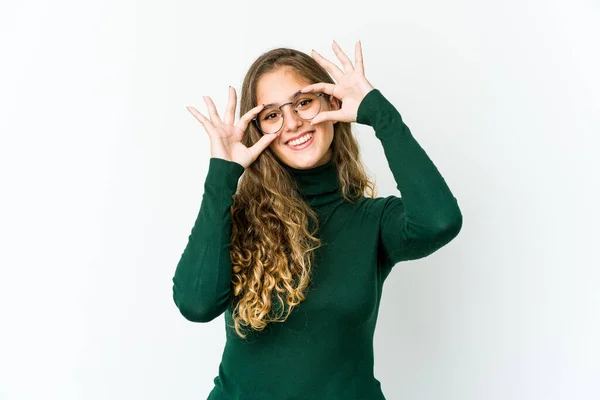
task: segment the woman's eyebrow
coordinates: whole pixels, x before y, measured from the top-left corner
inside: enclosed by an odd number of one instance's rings
[[[301,90],[298,90],[298,91],[288,98],[288,100],[291,100],[297,96],[301,94]],[[269,108],[277,105],[274,103],[269,103],[271,104],[266,104],[263,109]]]

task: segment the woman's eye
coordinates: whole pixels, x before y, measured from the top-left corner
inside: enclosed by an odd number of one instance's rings
[[[306,106],[305,105],[310,103],[313,100],[309,99],[305,99],[307,100],[301,100],[299,104],[302,106]],[[307,104],[304,104],[305,103]]]
[[[270,119],[271,116],[275,116],[276,118],[277,114],[276,113],[272,113],[268,115],[265,117],[265,121],[266,120]]]

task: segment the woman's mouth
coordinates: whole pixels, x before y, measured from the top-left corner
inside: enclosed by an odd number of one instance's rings
[[[311,145],[314,139],[315,130],[311,132],[309,132],[303,136],[295,140],[290,141],[285,144],[287,146],[291,149],[296,151],[305,149]]]

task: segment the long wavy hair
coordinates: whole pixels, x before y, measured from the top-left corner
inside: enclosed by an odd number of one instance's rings
[[[246,168],[238,184],[231,209],[232,219],[231,249],[230,254],[232,262],[232,317],[236,333],[243,338],[247,337],[242,327],[249,327],[255,331],[261,331],[271,322],[284,322],[296,306],[305,300],[310,281],[314,252],[322,243],[315,235],[318,231],[319,221],[315,212],[302,198],[289,171],[283,167],[270,147],[263,151],[255,161]],[[307,54],[291,48],[276,48],[261,55],[250,67],[243,81],[240,103],[240,116],[244,114],[257,105],[256,85],[263,75],[281,68],[288,68],[298,77],[313,83],[323,82],[335,83],[326,70]],[[332,157],[338,172],[341,191],[345,200],[353,204],[364,195],[375,197],[375,183],[370,181],[360,159],[358,143],[351,130],[351,123],[338,121],[335,125],[332,145]],[[262,134],[251,122],[246,131],[241,143],[249,147],[261,138]]]

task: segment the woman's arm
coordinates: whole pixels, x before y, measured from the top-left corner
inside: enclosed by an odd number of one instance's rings
[[[377,136],[381,141],[390,167],[402,197],[391,196],[385,199],[378,199],[371,205],[381,207],[380,250],[386,263],[392,265],[400,261],[425,257],[449,242],[460,230],[462,223],[462,216],[457,202],[436,167],[413,137],[395,107],[384,98],[380,91],[374,88],[366,78],[360,41],[355,44],[355,61],[354,65],[337,43],[333,42],[333,50],[343,66],[343,70],[313,50],[312,54],[316,61],[332,75],[337,83],[320,82],[303,87],[302,92],[324,92],[342,101],[341,108],[335,107],[330,111],[322,111],[312,121],[312,125],[328,120],[360,123],[372,126]]]
[[[372,126],[377,137],[381,142],[390,168],[402,197],[392,196],[385,198],[381,215],[380,236],[380,250],[391,266],[401,261],[421,258],[427,256],[451,241],[460,231],[462,224],[462,216],[457,201],[433,162],[412,135],[409,129],[404,123],[398,111],[381,93],[378,89],[373,89],[364,97],[359,106],[356,122]]]
[[[186,319],[196,322],[209,322],[224,312],[230,300],[230,288],[232,273],[232,265],[230,256],[231,238],[231,207],[239,178],[245,170],[243,166],[233,161],[212,157],[209,161],[209,167],[204,186],[204,192],[199,212],[184,251],[177,266],[173,279],[173,299],[181,313]]]

